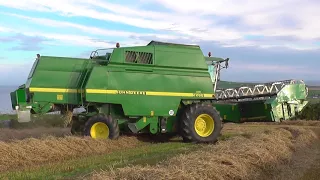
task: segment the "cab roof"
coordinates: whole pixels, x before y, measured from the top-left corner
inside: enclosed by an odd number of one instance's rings
[[[163,42],[161,41],[153,41],[155,40],[150,41],[147,45],[147,46],[154,45],[161,45],[176,46],[189,47],[200,48],[200,46],[198,45],[196,45],[183,44],[173,43]]]

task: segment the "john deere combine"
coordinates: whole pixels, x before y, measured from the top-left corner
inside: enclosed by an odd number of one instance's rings
[[[240,122],[249,119],[258,119],[275,121],[292,118],[303,108],[306,103],[307,90],[303,82],[288,81],[277,83],[281,86],[275,89],[276,84],[259,85],[252,88],[248,87],[242,87],[235,89],[217,89],[221,69],[228,66],[229,59],[223,59],[211,57],[205,57],[199,46],[167,43],[152,41],[147,45],[135,47],[121,47],[93,51],[89,59],[58,57],[38,56],[30,73],[27,82],[11,93],[12,107],[17,110],[19,122],[30,122],[30,114],[41,114],[60,110],[65,115],[70,115],[71,131],[95,138],[105,138],[116,139],[120,132],[162,134],[168,134],[177,133],[182,136],[184,140],[196,142],[213,142],[217,140],[222,127],[222,120]],[[74,110],[83,107],[83,112],[73,114]]]

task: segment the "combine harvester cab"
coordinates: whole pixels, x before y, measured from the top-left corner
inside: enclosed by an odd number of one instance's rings
[[[253,84],[251,83],[246,86],[237,87],[224,89],[220,87],[216,88],[219,81],[219,73],[222,68],[220,64],[222,60],[221,58],[208,58],[206,59],[209,71],[214,86],[216,97],[216,101],[214,105],[220,113],[225,122],[234,122],[263,121],[278,122],[286,120],[296,119],[297,116],[307,104],[308,89],[303,80],[288,80],[259,84]]]

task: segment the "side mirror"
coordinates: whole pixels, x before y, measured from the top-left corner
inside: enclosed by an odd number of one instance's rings
[[[227,58],[225,62],[225,66],[227,70],[228,67],[228,64],[229,58]]]

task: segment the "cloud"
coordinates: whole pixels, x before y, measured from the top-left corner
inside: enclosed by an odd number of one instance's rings
[[[237,67],[233,70],[236,71],[243,71],[260,72],[277,73],[290,74],[294,72],[295,73],[307,75],[320,75],[320,72],[314,71],[310,71],[310,69],[309,67],[297,65],[297,66],[288,65],[278,64],[255,64],[249,63],[243,64],[235,63],[231,66]]]
[[[15,35],[7,37],[0,37],[0,41],[3,42],[17,42],[20,44],[17,46],[15,46],[10,49],[12,50],[16,50],[33,51],[42,49],[39,45],[43,42],[48,40],[46,38],[40,37],[36,35],[32,36],[28,36],[20,33]]]
[[[10,29],[9,29],[5,27],[1,27],[0,25],[0,32],[10,32]]]
[[[238,22],[231,25],[226,23],[219,23],[219,27],[224,25],[233,29],[241,35],[250,35],[265,36],[266,38],[271,37],[267,45],[271,47],[277,45],[289,47],[288,45],[284,45],[289,41],[284,41],[280,43],[274,42],[272,39],[280,38],[284,36],[289,36],[296,39],[307,41],[313,41],[320,37],[320,24],[315,23],[319,17],[320,13],[316,8],[320,5],[319,1],[286,0],[282,1],[275,0],[263,1],[249,1],[245,0],[235,1],[227,1],[219,0],[213,1],[205,0],[200,3],[195,0],[179,1],[161,0],[157,0],[157,2],[174,11],[184,14],[189,13],[194,14],[199,17],[202,15],[213,15],[217,18],[222,17],[222,19],[226,17],[232,17],[238,21]],[[243,45],[247,44],[266,46],[265,42],[257,42],[245,43],[240,40],[240,42],[235,44]],[[295,47],[295,42],[291,42],[291,47]],[[233,44],[228,42],[227,45],[231,45]],[[212,28],[215,28],[213,23]]]
[[[316,49],[320,46],[315,43],[320,37],[320,25],[315,23],[319,17],[320,13],[316,7],[320,6],[320,1],[285,0],[281,1],[275,0],[264,1],[260,0],[254,1],[243,0],[237,1],[230,1],[218,0],[214,1],[204,0],[199,3],[199,1],[193,0],[180,1],[162,0],[151,1],[147,0],[139,1],[154,7],[152,10],[144,10],[139,4],[127,2],[127,7],[120,2],[114,3],[97,0],[63,1],[59,0],[53,1],[38,1],[32,0],[28,1],[24,0],[20,1],[4,1],[0,0],[0,5],[19,9],[55,13],[68,17],[85,17],[93,19],[124,24],[144,29],[154,30],[162,33],[143,35],[136,33],[117,31],[104,30],[94,27],[67,22],[49,20],[45,18],[19,17],[28,19],[48,26],[76,28],[91,34],[109,35],[111,34],[134,37],[143,36],[157,37],[158,39],[173,40],[183,37],[190,41],[212,41],[217,42],[225,47],[238,46],[254,46],[264,48],[284,47],[299,50],[312,50]],[[265,37],[265,41],[257,41],[246,39],[247,35]],[[170,10],[162,10],[165,8]]]
[[[94,35],[115,36],[127,37],[134,36],[153,36],[166,39],[174,39],[177,37],[175,36],[166,34],[154,33],[138,33],[126,31],[116,30],[111,30],[88,26],[69,22],[65,21],[59,21],[46,18],[38,18],[25,16],[11,13],[2,13],[2,14],[16,17],[27,20],[33,23],[34,23],[51,27],[62,28],[64,27],[77,29],[82,31],[86,33],[89,33]]]
[[[209,25],[212,24],[213,19],[204,19],[189,15],[180,15],[176,13],[170,13],[150,12],[139,9],[131,8],[131,11],[127,11],[124,8],[118,9],[113,13],[106,13],[95,9],[109,7],[110,4],[100,1],[96,1],[93,3],[90,1],[70,1],[64,2],[63,1],[64,6],[59,5],[63,2],[58,1],[52,1],[44,3],[31,0],[30,3],[26,9],[38,11],[48,11],[58,13],[61,15],[72,17],[72,16],[87,17],[99,20],[110,21],[129,25],[141,28],[154,30],[174,33],[178,36],[189,36],[189,39],[203,39],[220,41],[225,40],[239,39],[242,36],[233,30],[221,27],[209,28]],[[0,2],[0,4],[11,7],[22,8],[24,3],[10,2]],[[202,28],[210,30],[206,32],[194,32],[194,28],[204,27]],[[165,39],[173,39],[169,37],[159,37]],[[149,16],[142,16],[147,14]]]
[[[26,79],[33,64],[33,61],[28,61],[30,62],[22,64],[16,63],[0,63],[0,81],[2,85],[19,85],[25,83],[27,79]],[[10,76],[9,80],[8,77],[8,76]]]
[[[80,58],[89,58],[92,52],[93,51],[84,51],[79,54],[75,55],[75,57]]]
[[[39,45],[41,44],[45,45],[58,46],[62,44],[67,45],[90,47],[98,48],[115,47],[115,43],[112,41],[108,41],[89,36],[84,36],[71,34],[49,33],[43,32],[38,30],[28,31],[19,31],[14,29],[6,28],[13,33],[17,33],[17,35],[6,37],[2,37],[0,40],[4,42],[13,42],[20,41],[20,46],[13,47],[12,50],[37,50],[41,49]],[[148,42],[139,41],[141,42],[127,40],[121,42],[122,46],[144,45]]]

